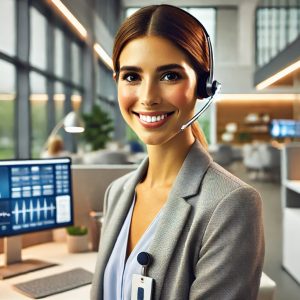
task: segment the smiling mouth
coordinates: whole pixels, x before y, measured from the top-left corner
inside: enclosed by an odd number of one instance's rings
[[[145,122],[146,123],[156,123],[162,121],[170,116],[175,112],[173,111],[174,112],[164,113],[160,113],[155,115],[151,114],[152,115],[146,114],[142,114],[135,112],[132,113],[136,115],[137,115],[141,121]]]

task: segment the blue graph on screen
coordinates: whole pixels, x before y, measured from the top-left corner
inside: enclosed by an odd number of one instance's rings
[[[56,216],[55,212],[56,208],[55,205],[54,198],[34,198],[29,200],[17,200],[12,202],[13,208],[12,212],[13,218],[13,225],[12,223],[14,229],[18,229],[18,227],[29,223],[31,227],[50,224],[55,223],[55,216]]]

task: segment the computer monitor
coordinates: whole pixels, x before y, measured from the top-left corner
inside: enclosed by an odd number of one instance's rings
[[[65,227],[73,224],[73,207],[71,169],[71,158],[52,158],[48,159],[4,160],[0,161],[0,237],[9,237],[26,233]],[[6,259],[7,266],[0,267],[0,277],[10,277],[17,274],[12,274],[12,269],[18,269],[25,273],[27,262],[22,261],[19,269],[16,264],[12,264],[10,269],[10,258]],[[32,269],[40,269],[48,266],[47,263],[39,261],[35,264],[30,260],[29,265],[37,265]],[[5,257],[9,257],[9,250],[6,249]],[[13,248],[11,252],[16,251]]]
[[[300,136],[300,121],[298,121],[290,119],[273,119],[270,124],[269,130],[272,137],[275,138],[299,138]]]

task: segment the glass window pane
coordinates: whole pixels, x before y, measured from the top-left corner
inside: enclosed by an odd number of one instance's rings
[[[44,145],[47,139],[48,134],[47,133],[47,105],[48,97],[46,93],[46,78],[34,72],[30,72],[30,79],[31,93],[30,97],[31,113],[32,143],[31,155],[35,158],[40,157],[41,152]]]
[[[297,37],[298,36],[297,23],[298,14],[297,9],[290,9],[289,12],[289,41],[290,43],[294,41]]]
[[[82,62],[81,54],[81,50],[79,46],[75,43],[73,41],[71,46],[72,58],[72,81],[77,84],[81,84],[81,60]]]
[[[286,10],[285,8],[281,8],[279,11],[279,49],[282,50],[283,50],[286,44],[286,20],[287,22],[286,14]]]
[[[14,109],[15,91],[15,69],[13,65],[4,61],[0,60],[0,68],[2,76],[0,82],[0,159],[6,159],[15,157],[15,142],[14,135],[15,113]]]
[[[207,31],[210,37],[212,45],[212,47],[214,47],[215,39],[215,29],[216,13],[215,9],[211,8],[190,8],[185,10],[188,12],[201,22]]]
[[[55,63],[54,70],[56,75],[62,77],[63,77],[63,59],[64,41],[64,34],[60,29],[56,28],[55,31],[54,36],[55,34],[55,58],[54,56]]]
[[[264,52],[263,44],[264,40],[263,39],[264,29],[263,25],[262,12],[263,11],[259,10],[257,12],[257,38],[256,36],[257,42],[257,65],[260,66],[263,64],[263,50]]]
[[[15,0],[1,0],[0,3],[0,51],[6,52],[7,54],[14,55],[16,54],[15,40],[16,34],[16,28],[15,23],[16,25],[15,6]]]
[[[45,17],[37,10],[33,6],[30,9],[30,60],[31,64],[37,67],[45,70],[47,65],[46,58],[46,31],[47,21]]]
[[[63,84],[59,82],[56,82],[55,85],[54,103],[55,115],[55,122],[56,124],[61,121],[64,117],[64,103],[65,99],[64,88]]]
[[[264,21],[263,21],[265,25],[264,36],[265,45],[264,58],[264,64],[268,62],[269,62],[270,58],[270,53],[269,55],[270,49],[270,42],[269,44],[270,36],[270,25],[271,15],[269,9],[264,9],[263,11],[264,15],[263,17]]]
[[[277,53],[277,38],[276,34],[277,30],[276,25],[277,20],[276,17],[277,13],[277,9],[270,9],[271,18],[270,29],[270,43],[271,41],[270,48],[270,58],[273,58]]]

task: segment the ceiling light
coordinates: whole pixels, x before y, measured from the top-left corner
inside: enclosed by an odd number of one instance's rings
[[[102,61],[112,70],[113,70],[113,65],[112,60],[111,58],[103,48],[97,43],[94,44],[94,49],[99,56]]]
[[[59,10],[68,20],[82,37],[85,38],[87,37],[87,32],[85,28],[83,26],[77,19],[63,3],[59,0],[51,0],[52,2]]]
[[[279,80],[291,73],[300,68],[300,60],[298,60],[298,61],[285,68],[277,73],[273,75],[267,79],[256,85],[256,89],[259,90],[261,90],[269,86]]]
[[[216,100],[219,101],[224,101],[228,100],[232,101],[255,100],[259,101],[266,100],[287,100],[291,101],[299,99],[299,94],[260,94],[256,93],[258,94],[220,94],[218,95]]]

